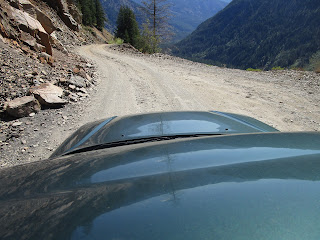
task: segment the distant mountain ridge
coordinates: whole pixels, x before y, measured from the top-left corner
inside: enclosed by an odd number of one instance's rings
[[[173,27],[175,31],[176,35],[175,40],[181,40],[197,28],[198,25],[209,18],[213,16],[225,7],[228,6],[226,2],[218,0],[172,0],[168,1],[173,3],[172,11],[172,18],[170,23]]]
[[[195,30],[198,25],[218,12],[228,4],[224,1],[220,0],[168,0],[168,3],[172,3],[172,17],[169,23],[173,27],[173,31],[175,34],[174,40],[177,41],[182,39]],[[139,8],[142,0],[100,0],[108,17],[109,21],[108,25],[108,29],[112,31],[115,29],[117,16],[121,5],[129,6],[134,12],[137,18],[138,23],[141,25],[144,21],[143,22],[144,15]]]
[[[213,17],[204,22],[191,34],[186,38],[177,44],[172,52],[176,55],[199,61],[205,62],[217,65],[225,65],[230,67],[243,68],[260,68],[269,69],[274,66],[289,67],[287,66],[300,67],[308,65],[313,56],[320,52],[320,0],[234,0],[228,6]]]

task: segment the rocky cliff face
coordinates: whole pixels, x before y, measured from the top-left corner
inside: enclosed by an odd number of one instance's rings
[[[91,89],[96,82],[94,66],[76,54],[74,48],[84,44],[96,42],[103,42],[107,40],[102,33],[95,29],[88,31],[80,27],[81,15],[76,7],[67,0],[50,0],[46,2],[41,0],[0,0],[0,139],[0,167],[7,164],[5,159],[23,163],[34,159],[47,158],[50,152],[48,145],[51,141],[49,137],[52,133],[45,124],[53,128],[55,119],[60,118],[56,114],[70,109],[70,115],[74,115],[73,103],[87,100]],[[59,108],[68,104],[64,109],[50,110],[54,108]],[[24,127],[20,126],[23,121],[29,123]],[[46,150],[38,150],[41,143]],[[34,132],[31,126],[39,126]],[[63,113],[65,123],[67,114]],[[22,143],[23,149],[19,148]]]
[[[73,4],[73,0],[0,0],[0,143],[0,167],[47,158],[58,143],[52,136],[57,130],[70,123],[71,116],[77,115],[77,109],[86,101],[97,80],[94,65],[79,56],[74,49],[82,44],[110,41],[111,36],[104,37],[108,34],[93,28],[81,28],[82,16],[77,7]]]
[[[54,97],[59,103],[65,103],[69,100],[77,101],[78,98],[83,97],[85,90],[81,89],[81,95],[78,90],[91,84],[92,80],[92,73],[91,68],[86,67],[86,61],[72,53],[73,48],[84,43],[96,41],[92,34],[89,34],[81,28],[80,22],[82,17],[80,12],[71,0],[2,0],[0,3],[0,37],[1,55],[0,64],[1,68],[0,75],[0,85],[1,89],[0,96],[0,113],[6,110],[6,114],[16,118],[25,116],[30,113],[31,109],[25,109],[25,105],[19,107],[19,103],[24,103],[26,98],[19,99],[27,95],[34,97],[39,101],[40,95],[30,91],[30,88],[47,86],[51,84],[61,88],[60,94]],[[10,106],[18,106],[15,110],[15,114],[11,114]],[[74,82],[82,82],[80,87]],[[98,34],[102,38],[99,40],[104,40],[102,34]],[[42,101],[43,105],[47,105]],[[36,101],[32,99],[31,102]]]
[[[70,30],[79,31],[80,27],[79,23],[75,21],[69,10],[69,6],[65,0],[47,0],[51,5],[56,6],[56,12],[41,2],[25,0],[8,0],[0,3],[1,8],[0,13],[0,32],[2,37],[17,41],[37,52],[45,52],[50,55],[52,55],[52,45],[62,47],[62,43],[57,39],[56,32],[63,32],[63,25],[67,26]],[[79,12],[72,10],[77,19],[81,21],[81,16]],[[75,7],[70,3],[70,9],[75,9]],[[59,17],[55,16],[53,15],[58,15]]]

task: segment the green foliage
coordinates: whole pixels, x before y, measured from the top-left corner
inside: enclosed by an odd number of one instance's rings
[[[107,43],[111,44],[122,44],[125,42],[121,39],[119,38],[115,38],[113,39]]]
[[[104,11],[100,2],[100,0],[75,0],[75,1],[77,5],[80,9],[82,13],[82,23],[86,26],[90,26],[95,27],[101,31],[104,27],[104,24],[107,19]]]
[[[96,24],[97,30],[98,28],[101,32],[104,27],[105,23],[107,20],[106,15],[104,11],[100,2],[100,0],[93,0],[95,1],[96,9]]]
[[[159,39],[154,37],[154,36],[148,27],[148,24],[144,24],[141,35],[135,16],[132,10],[128,7],[122,5],[119,12],[117,22],[117,29],[115,34],[116,38],[121,39],[126,43],[129,43],[136,48],[142,52],[147,53],[153,53],[159,50],[158,47]]]
[[[247,68],[246,71],[260,72],[263,71],[261,69]]]
[[[213,16],[225,7],[226,7],[227,3],[223,1],[215,0],[194,0],[190,1],[182,0],[168,0],[173,3],[172,10],[175,13],[169,21],[169,24],[172,25],[175,33],[174,40],[176,42],[184,38],[197,28],[197,26],[207,19]]]
[[[138,25],[136,20],[135,15],[132,10],[129,7],[123,6],[120,9],[117,20],[117,28],[115,33],[115,37],[123,39],[125,43],[130,43],[132,46],[137,47],[140,36]]]
[[[301,67],[292,67],[289,69],[293,70],[298,71],[305,71],[305,69]]]
[[[95,37],[97,37],[97,35],[95,31],[90,27],[89,26],[85,26],[82,28],[91,34]]]
[[[276,67],[273,67],[272,70],[283,70],[285,69],[279,66]]]
[[[306,65],[306,69],[310,71],[316,71],[314,72],[319,73],[320,69],[320,51],[317,52],[312,56],[308,65],[307,67]]]
[[[160,51],[159,44],[160,42],[159,37],[155,36],[154,35],[152,31],[150,30],[148,22],[144,24],[143,25],[142,33],[139,40],[139,44],[138,48],[141,52],[146,53],[155,53]]]

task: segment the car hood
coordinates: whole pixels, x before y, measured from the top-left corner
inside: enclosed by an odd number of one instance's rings
[[[132,145],[76,154],[0,170],[0,239],[176,239],[303,239],[308,232],[308,239],[320,239],[320,226],[317,220],[320,213],[319,203],[320,195],[320,133],[259,133],[209,137]]]
[[[55,157],[81,149],[108,143],[123,142],[136,139],[140,139],[154,137],[175,136],[198,135],[227,134],[242,133],[267,132],[276,132],[277,130],[259,121],[252,118],[240,115],[214,111],[208,112],[192,111],[186,112],[167,112],[132,115],[121,117],[114,117],[86,124],[73,134],[53,153],[51,157]]]

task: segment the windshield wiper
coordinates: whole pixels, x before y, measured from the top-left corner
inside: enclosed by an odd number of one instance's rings
[[[84,152],[92,151],[109,148],[117,147],[121,146],[137,144],[149,142],[153,142],[170,140],[183,138],[187,138],[200,137],[218,135],[223,135],[221,134],[194,134],[190,135],[182,135],[164,136],[150,137],[146,138],[134,139],[129,139],[129,140],[106,143],[95,145],[73,150],[62,155],[67,155]]]

